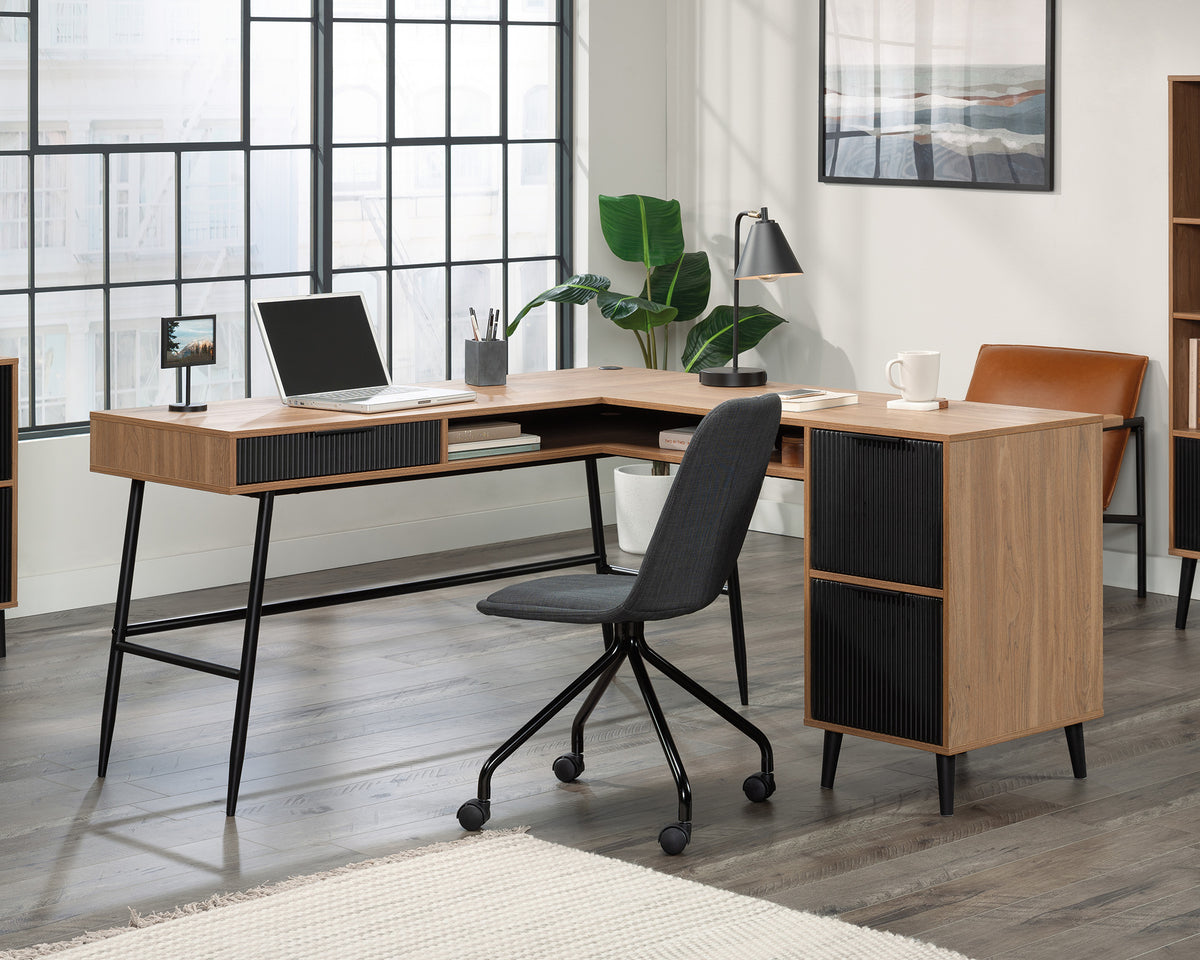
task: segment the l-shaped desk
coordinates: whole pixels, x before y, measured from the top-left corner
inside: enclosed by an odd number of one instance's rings
[[[112,742],[124,654],[141,656],[237,680],[226,812],[234,816],[245,752],[260,616],[579,564],[607,571],[595,460],[609,455],[678,462],[682,453],[658,448],[658,430],[692,422],[729,397],[788,389],[788,384],[729,389],[700,386],[695,375],[651,370],[589,368],[509,376],[506,386],[476,388],[476,402],[362,415],[293,408],[262,398],[211,403],[205,413],[173,413],[163,407],[95,412],[91,414],[91,470],[131,480],[102,720],[98,774],[105,776]],[[861,393],[857,404],[782,416],[781,435],[804,441],[801,467],[772,460],[767,475],[806,481],[803,579],[805,620],[805,724],[825,730],[822,786],[832,787],[844,733],[920,748],[936,755],[942,813],[953,812],[954,757],[968,750],[1058,728],[1065,729],[1074,773],[1085,776],[1082,722],[1102,716],[1102,519],[1100,477],[1102,416],[960,402],[930,413],[887,409],[888,395]],[[263,603],[273,501],[277,495],[567,461],[585,463],[593,536],[592,552],[525,566],[300,600]],[[128,622],[145,482],[259,499],[246,608],[140,623]],[[202,624],[245,620],[239,667],[211,663],[135,643],[128,638]],[[451,462],[446,451],[450,424],[512,418],[543,439],[539,450]]]

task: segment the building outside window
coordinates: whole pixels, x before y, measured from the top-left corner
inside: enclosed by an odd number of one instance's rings
[[[511,317],[529,298],[568,275],[568,137],[570,0],[177,0],[159,5],[138,0],[0,0],[0,353],[20,358],[22,437],[85,430],[90,410],[163,404],[174,399],[175,376],[158,368],[158,329],[162,316],[214,313],[218,316],[218,364],[193,371],[193,393],[210,400],[275,393],[250,310],[252,298],[326,291],[363,290],[395,380],[428,381],[462,376],[462,343],[470,335],[468,309],[498,308]],[[561,308],[548,304],[525,320],[510,352],[512,372],[570,365],[569,329]]]

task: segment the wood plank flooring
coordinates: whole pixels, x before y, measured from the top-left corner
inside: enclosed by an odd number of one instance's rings
[[[693,780],[696,828],[690,847],[677,859],[661,854],[656,833],[675,817],[676,798],[659,748],[627,672],[598,708],[589,729],[587,769],[579,784],[560,785],[548,768],[567,745],[567,721],[556,722],[502,766],[494,781],[492,829],[526,824],[534,835],[722,887],[934,942],[976,958],[1162,960],[1200,956],[1200,625],[1178,633],[1173,626],[1174,598],[1106,589],[1105,718],[1086,725],[1089,780],[1074,781],[1061,732],[984,749],[959,758],[955,817],[939,817],[934,761],[927,753],[846,737],[835,791],[819,789],[821,732],[803,726],[799,541],[752,533],[741,561],[751,670],[750,717],[768,732],[775,746],[779,790],[768,804],[748,805],[739,784],[758,765],[754,746],[664,681],[659,692]],[[238,816],[223,816],[233,689],[231,682],[146,661],[127,660],[109,776],[95,778],[97,734],[112,607],[9,620],[8,658],[0,672],[0,949],[23,946],[127,922],[129,907],[141,913],[461,835],[454,812],[473,792],[481,760],[599,652],[598,630],[484,619],[473,604],[491,588],[477,585],[265,619]],[[588,548],[583,533],[271,581],[268,600]],[[652,644],[731,703],[736,701],[725,600],[686,620],[648,629]],[[167,635],[160,642],[198,656],[236,663],[241,625],[228,624]],[[135,602],[135,619],[239,605],[240,587]]]

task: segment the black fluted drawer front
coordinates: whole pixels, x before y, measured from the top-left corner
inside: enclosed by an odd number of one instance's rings
[[[13,422],[12,409],[9,405],[12,395],[15,364],[2,364],[0,368],[0,401],[0,479],[6,480],[13,479]]]
[[[0,603],[12,600],[13,574],[13,528],[14,524],[13,509],[13,492],[11,487],[2,487],[0,491]]]
[[[810,441],[813,445],[807,496],[811,497],[810,564],[817,570],[935,588],[942,587],[942,445],[938,442],[814,429]]]
[[[1175,546],[1182,549],[1200,550],[1200,439],[1177,437],[1174,441],[1174,488]]]
[[[932,597],[860,587],[813,578],[810,582],[810,708],[812,719],[930,744],[942,743],[942,600]]]
[[[440,453],[440,421],[415,421],[375,425],[355,429],[240,438],[237,442],[237,483],[247,484],[365,472],[439,463]]]

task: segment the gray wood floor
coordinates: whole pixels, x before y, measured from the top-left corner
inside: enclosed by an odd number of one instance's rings
[[[934,760],[922,752],[846,737],[835,791],[819,789],[821,732],[803,726],[799,541],[752,533],[742,560],[753,687],[747,715],[772,735],[780,789],[768,804],[749,805],[739,785],[758,766],[754,747],[665,682],[660,691],[696,792],[695,835],[682,857],[663,856],[655,836],[675,815],[674,788],[630,677],[620,679],[593,716],[584,780],[563,786],[548,768],[567,743],[566,721],[555,723],[505,764],[495,778],[492,828],[527,825],[534,835],[751,895],[932,941],[974,957],[1044,960],[1200,957],[1200,637],[1173,630],[1173,598],[1106,590],[1106,717],[1086,726],[1089,780],[1074,781],[1060,732],[977,751],[958,760],[956,816],[938,817]],[[128,660],[109,776],[95,778],[96,742],[111,615],[109,606],[9,621],[9,657],[0,667],[0,949],[63,938],[204,897],[462,835],[453,813],[472,793],[483,757],[595,655],[597,631],[486,619],[473,610],[486,585],[269,618],[264,622],[246,766],[237,818],[223,816],[232,683],[146,661]],[[466,553],[460,552],[272,581],[268,599],[456,570],[465,566],[586,548],[583,536],[567,536]],[[660,650],[730,702],[736,701],[724,600],[698,615],[647,631]],[[221,589],[136,602],[137,619],[239,604],[240,589]],[[163,638],[193,655],[236,662],[241,633],[229,624]]]

